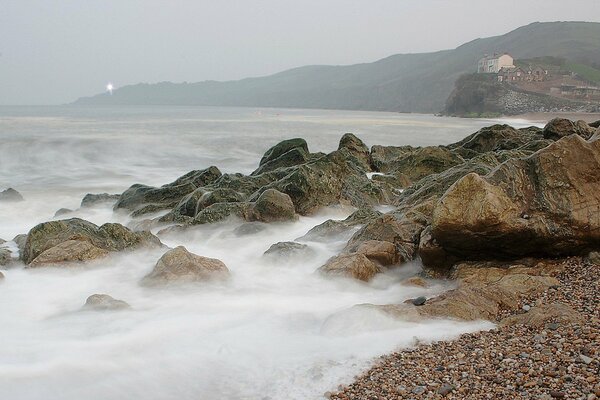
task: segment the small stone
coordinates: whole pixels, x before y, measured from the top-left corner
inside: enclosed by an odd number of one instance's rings
[[[413,388],[411,392],[414,394],[423,394],[426,390],[427,389],[423,386],[417,386]]]
[[[551,323],[547,325],[547,327],[549,330],[553,330],[553,331],[558,329],[559,328],[559,324],[557,323]]]
[[[594,360],[591,358],[581,354],[579,357],[581,361],[585,363],[585,364],[589,364]]]
[[[531,307],[530,305],[526,304],[522,307],[523,310],[527,312],[528,311],[530,311]]]
[[[425,304],[427,300],[428,299],[424,296],[421,296],[411,300],[411,303],[416,306],[421,306]]]
[[[553,398],[563,398],[565,397],[565,393],[560,391],[550,391],[550,396]]]
[[[444,396],[452,392],[455,388],[455,386],[451,384],[447,383],[443,383],[437,390],[437,393],[443,396]]]

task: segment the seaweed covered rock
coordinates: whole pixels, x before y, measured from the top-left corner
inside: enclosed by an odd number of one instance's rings
[[[527,145],[532,142],[544,140],[544,136],[541,129],[536,127],[517,129],[505,124],[498,124],[483,128],[462,140],[456,143],[449,145],[448,148],[460,154],[466,158],[471,158],[480,154],[491,152],[497,152],[505,150],[515,150]],[[545,142],[546,145],[551,142]]]
[[[254,220],[263,222],[290,221],[297,219],[294,205],[289,195],[280,192],[274,189],[268,189],[262,193],[253,205],[251,219]]]
[[[179,178],[175,181],[160,187],[155,187],[139,184],[133,185],[123,193],[120,196],[117,202],[114,206],[115,210],[124,209],[131,211],[139,210],[143,207],[152,206],[147,208],[148,212],[171,208],[175,206],[180,202],[182,198],[191,193],[199,187],[207,185],[214,182],[221,176],[221,172],[213,166],[203,170],[193,171]]]
[[[346,133],[341,137],[338,147],[338,151],[347,153],[350,161],[354,162],[357,166],[367,172],[372,170],[371,163],[371,157],[369,149],[361,139],[351,133]]]
[[[62,220],[40,223],[29,231],[23,251],[22,258],[26,264],[42,265],[41,260],[47,263],[59,262],[83,259],[87,260],[103,256],[111,252],[148,246],[161,246],[160,240],[149,232],[133,232],[120,224],[108,223],[99,227],[93,223],[77,218]],[[43,259],[33,262],[44,253]],[[59,246],[49,252],[47,251],[57,246]],[[86,242],[87,244],[74,242]]]

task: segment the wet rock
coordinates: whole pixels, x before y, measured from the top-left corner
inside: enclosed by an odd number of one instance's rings
[[[444,195],[435,208],[432,221],[432,236],[447,252],[461,259],[513,259],[525,256],[555,256],[580,254],[600,246],[600,221],[597,217],[597,206],[600,202],[600,142],[589,143],[577,135],[570,135],[524,159],[513,159],[506,162],[485,177],[469,174],[454,184]]]
[[[404,285],[410,286],[421,287],[425,288],[429,287],[429,283],[423,278],[419,276],[413,276],[402,281],[401,283]]]
[[[14,237],[13,240],[16,244],[20,254],[20,258],[22,258],[24,253],[25,247],[27,240],[27,234],[19,234]]]
[[[560,118],[554,118],[546,124],[543,130],[543,134],[545,138],[555,140],[561,139],[563,137],[574,134],[578,135],[587,140],[594,134],[595,128],[589,126],[586,122],[581,120],[574,122],[568,119]]]
[[[272,258],[284,258],[282,259],[300,258],[300,257],[304,259],[314,257],[316,253],[308,245],[295,242],[279,242],[270,246],[268,250],[264,252],[264,256]]]
[[[252,235],[264,231],[267,227],[265,223],[259,222],[253,221],[255,222],[247,222],[242,224],[234,229],[233,233],[237,236],[243,236]]]
[[[324,265],[318,269],[319,272],[329,276],[339,276],[357,279],[364,281],[368,281],[381,271],[381,267],[374,262],[370,260],[363,254],[343,254],[332,258]]]
[[[279,143],[267,150],[263,156],[260,161],[259,166],[263,166],[264,165],[275,160],[285,154],[294,149],[299,149],[308,154],[308,146],[305,140],[301,138],[295,138],[293,139],[285,140]]]
[[[267,189],[261,194],[252,207],[252,216],[251,218],[262,222],[293,221],[297,219],[294,205],[289,195],[280,192],[274,189]]]
[[[65,208],[60,208],[62,209],[57,210],[55,214],[54,213],[54,217],[57,217],[72,213],[73,211],[73,210]]]
[[[295,147],[286,152],[282,154],[278,157],[267,162],[259,166],[256,170],[251,173],[251,175],[259,175],[268,172],[276,170],[276,169],[289,167],[306,163],[310,160],[310,155],[307,150],[302,147]]]
[[[161,187],[155,187],[139,184],[132,185],[131,187],[121,194],[117,202],[114,206],[115,210],[122,209],[133,211],[138,210],[145,206],[153,205],[152,211],[171,208],[175,206],[186,196],[201,186],[205,186],[216,181],[221,175],[220,171],[215,167],[210,167],[204,170],[193,171],[179,178],[175,181]]]
[[[369,148],[365,145],[363,141],[351,133],[345,133],[339,142],[338,151],[345,151],[348,153],[349,157],[357,166],[365,171],[372,171],[371,162],[371,158]]]
[[[425,304],[427,300],[428,299],[424,296],[421,296],[411,300],[411,304],[415,305],[416,306],[421,306]]]
[[[83,208],[93,207],[94,206],[105,203],[114,203],[118,200],[120,196],[119,194],[114,194],[102,193],[100,194],[86,194],[82,200],[80,207]]]
[[[45,266],[66,264],[76,262],[83,262],[105,257],[109,254],[109,251],[95,246],[89,242],[81,240],[67,240],[42,252],[29,263],[28,267],[31,268]]]
[[[194,220],[194,224],[202,224],[219,222],[231,217],[236,217],[245,220],[251,220],[250,214],[251,216],[253,204],[251,203],[244,202],[242,203],[216,203],[209,206],[200,211],[196,216]]]
[[[130,309],[131,307],[128,303],[122,300],[115,299],[107,294],[93,294],[87,298],[83,308],[87,310],[104,311],[114,311],[119,310]]]
[[[12,255],[11,251],[7,248],[0,248],[0,266],[5,266],[11,263],[12,261]]]
[[[503,150],[513,150],[521,148],[530,144],[530,143],[543,140],[544,136],[541,129],[534,127],[525,128],[517,130],[510,126],[503,124],[498,124],[483,128],[473,134],[458,142],[448,146],[448,148],[460,154],[466,158],[471,158],[474,156],[489,152],[499,152]],[[543,142],[547,145],[551,142]]]
[[[3,202],[19,202],[24,200],[23,196],[17,191],[13,188],[9,188],[5,190],[0,192],[0,201]]]
[[[352,232],[355,228],[365,224],[370,221],[382,215],[382,213],[368,208],[357,210],[344,220],[328,220],[312,228],[304,235],[296,240],[299,241],[320,241],[337,240],[342,236],[349,235],[345,238],[349,239]]]
[[[355,245],[348,248],[346,251],[350,253],[356,253],[365,255],[369,259],[378,263],[384,266],[388,266],[396,264],[399,262],[399,254],[397,253],[395,245],[391,242],[378,240],[368,240],[363,242],[359,242]]]
[[[149,246],[161,246],[160,240],[149,232],[133,232],[120,224],[108,223],[99,227],[93,223],[77,218],[62,220],[52,221],[39,224],[30,230],[22,254],[23,261],[28,264],[45,251],[68,241],[77,241],[88,242],[98,248],[110,252]],[[76,247],[69,247],[66,249],[73,249]]]
[[[184,246],[180,246],[168,251],[159,259],[152,272],[147,275],[142,279],[141,284],[148,286],[173,283],[192,282],[202,282],[216,280],[223,280],[229,278],[229,270],[221,260],[201,256],[191,253]]]

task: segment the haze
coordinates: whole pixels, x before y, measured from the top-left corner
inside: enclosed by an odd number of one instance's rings
[[[600,2],[593,0],[558,2],[543,0],[510,0],[501,2],[490,14],[490,3],[477,1],[401,0],[352,1],[348,0],[308,1],[265,0],[248,2],[236,1],[72,1],[51,2],[47,1],[0,0],[0,105],[69,103],[79,97],[102,92],[110,81],[117,87],[140,82],[226,80],[265,75],[306,64],[349,64],[372,61],[397,53],[426,52],[455,47],[474,38],[498,35],[535,21],[575,20],[600,21]]]

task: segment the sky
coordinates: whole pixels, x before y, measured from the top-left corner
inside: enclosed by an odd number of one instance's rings
[[[266,75],[302,65],[319,64],[337,65],[370,62],[397,53],[426,52],[452,48],[476,38],[500,35],[535,21],[600,21],[600,0],[504,0],[499,2],[475,0],[191,0],[0,0],[0,105],[65,104],[82,97],[103,92],[110,81],[116,87],[143,82],[195,82],[205,80],[231,80]]]

